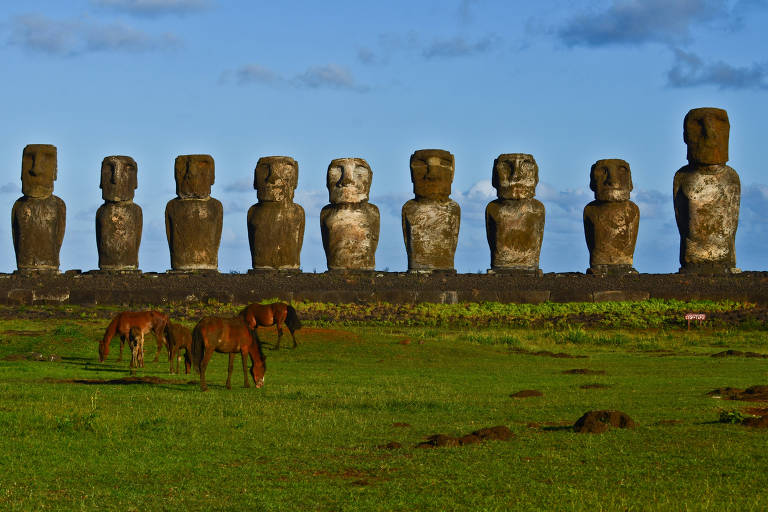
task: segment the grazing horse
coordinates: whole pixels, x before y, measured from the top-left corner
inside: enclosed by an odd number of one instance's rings
[[[128,339],[129,348],[131,349],[131,361],[129,366],[132,375],[137,367],[144,367],[144,360],[143,356],[144,350],[144,333],[140,327],[134,326],[130,328]]]
[[[277,330],[278,336],[275,350],[279,349],[280,344],[280,340],[283,334],[281,324],[285,323],[293,339],[293,348],[296,348],[297,343],[294,332],[302,327],[301,322],[298,317],[295,309],[290,305],[280,302],[276,302],[269,304],[252,304],[243,309],[239,314],[256,336],[256,328],[259,326],[268,326],[275,325]]]
[[[156,336],[158,349],[155,356],[154,361],[157,362],[159,354],[165,340],[163,332],[167,323],[169,320],[168,316],[158,311],[149,311],[133,312],[127,311],[122,312],[115,316],[109,325],[99,345],[99,361],[102,362],[108,357],[110,343],[113,337],[119,334],[121,339],[120,346],[120,353],[118,361],[122,360],[123,347],[132,327],[139,327],[144,335],[151,331]]]
[[[164,334],[166,339],[169,356],[169,360],[170,364],[169,373],[179,373],[179,361],[181,358],[180,352],[183,347],[184,351],[185,373],[189,375],[191,364],[191,360],[190,356],[192,341],[192,335],[190,330],[183,326],[169,321],[165,327]],[[175,364],[175,372],[174,369],[174,362]]]
[[[238,316],[233,318],[211,317],[206,317],[200,320],[193,330],[191,355],[194,368],[200,375],[201,390],[206,392],[207,388],[205,377],[205,372],[213,352],[228,353],[229,357],[228,375],[226,383],[227,389],[231,389],[231,379],[234,357],[237,352],[241,353],[244,376],[244,387],[250,387],[246,359],[246,354],[250,355],[252,365],[250,370],[251,376],[257,388],[262,387],[264,382],[265,366],[264,358],[259,341],[254,332],[250,330],[242,317]]]

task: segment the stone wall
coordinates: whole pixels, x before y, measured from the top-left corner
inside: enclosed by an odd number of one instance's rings
[[[541,277],[498,274],[418,274],[377,272],[368,274],[328,273],[315,274],[270,272],[257,274],[177,273],[112,274],[95,272],[81,274],[71,270],[67,273],[27,276],[16,274],[0,274],[0,303],[8,305],[57,304],[89,305],[94,304],[135,305],[215,301],[239,304],[274,298],[290,301],[320,301],[336,303],[370,303],[374,302],[411,303],[425,302],[444,303],[495,301],[509,303],[632,301],[653,298],[687,300],[698,299],[746,301],[768,305],[768,272],[746,272],[734,275],[698,276],[683,274],[639,274],[603,277],[584,274],[545,274]]]

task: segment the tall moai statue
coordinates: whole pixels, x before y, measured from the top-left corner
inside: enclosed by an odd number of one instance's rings
[[[138,257],[143,225],[143,216],[141,207],[133,202],[134,194],[137,187],[137,165],[133,158],[126,156],[108,156],[102,161],[100,186],[104,202],[96,211],[96,236],[99,259],[99,269],[103,271],[138,271]]]
[[[222,232],[223,210],[222,203],[209,195],[215,179],[214,159],[209,155],[181,155],[176,158],[175,163],[176,197],[167,203],[165,212],[166,232],[169,246],[172,270],[186,272],[211,270],[216,271],[218,267],[218,251]]]
[[[53,194],[54,182],[57,177],[57,147],[46,144],[30,144],[23,149],[21,178],[23,196],[14,203],[12,210],[12,232],[18,272],[57,272],[60,264],[59,255],[65,231],[66,219],[66,207],[64,201]]]
[[[380,223],[380,213],[376,206],[368,202],[372,176],[372,171],[366,160],[359,158],[343,158],[332,160],[327,171],[327,185],[330,203],[322,208],[320,215],[321,234],[329,271],[373,271],[375,267],[375,252],[378,244]]]
[[[545,222],[545,207],[541,202],[534,198],[536,185],[538,184],[538,165],[531,154],[514,153],[500,155],[495,159],[492,172],[492,185],[497,191],[497,199],[488,204],[485,211],[486,232],[491,254],[491,268],[488,273],[512,273],[526,275],[541,275],[539,260]]]
[[[247,216],[248,235],[252,259],[252,266],[255,271],[271,270],[300,271],[300,253],[302,248],[305,225],[305,212],[301,206],[293,202],[294,193],[298,183],[298,164],[293,158],[285,156],[260,157],[254,171],[254,187],[257,191],[258,202],[250,207]]]
[[[638,206],[630,200],[630,193],[633,188],[630,166],[626,161],[619,159],[602,159],[592,165],[590,173],[590,189],[594,192],[595,200],[586,205],[583,212],[583,220],[586,241],[590,257],[590,267],[586,273],[601,275],[616,275],[638,273],[633,267],[633,258],[638,232],[640,214]]]
[[[408,201],[402,206],[402,226],[408,261],[408,272],[426,272],[438,270],[455,272],[454,265],[454,256],[457,245],[460,222],[460,206],[449,198],[454,174],[454,156],[447,151],[435,149],[426,149],[414,152],[410,159],[411,177],[415,198]]]
[[[684,140],[687,145],[687,159],[689,164],[678,170],[674,177],[673,186],[674,209],[680,237],[680,272],[710,274],[736,273],[735,237],[738,224],[740,201],[740,179],[735,170],[725,164],[728,160],[729,119],[726,110],[714,108],[697,108],[689,111],[684,120]]]

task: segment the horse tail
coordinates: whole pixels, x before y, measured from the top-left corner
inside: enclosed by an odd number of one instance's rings
[[[302,324],[299,318],[295,309],[291,305],[287,305],[287,314],[285,322],[286,325],[292,332],[302,328]]]
[[[191,355],[191,363],[196,373],[200,373],[200,367],[205,350],[205,345],[202,333],[199,324],[195,326],[192,332]]]

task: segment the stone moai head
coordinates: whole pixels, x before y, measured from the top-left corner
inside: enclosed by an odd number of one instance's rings
[[[100,187],[102,191],[102,198],[106,201],[110,201],[115,202],[132,200],[137,186],[137,165],[134,159],[128,156],[109,156],[103,159],[101,170],[101,174]]]
[[[372,171],[366,160],[359,158],[342,158],[332,160],[327,171],[327,186],[329,193],[329,202],[334,204],[345,203],[360,203],[368,201],[372,177]]]
[[[33,198],[45,198],[52,195],[55,181],[57,177],[57,149],[55,146],[46,144],[30,144],[25,147],[23,151],[21,179],[22,183],[22,192],[25,196]]]
[[[181,155],[176,157],[174,169],[175,167],[176,192],[179,198],[184,199],[203,199],[210,196],[211,188],[215,180],[215,171],[213,158],[209,155]]]
[[[454,157],[449,151],[435,149],[416,150],[410,157],[411,180],[413,184],[413,188],[416,198],[424,198],[442,200],[447,200],[450,196],[455,164]]]
[[[599,161],[592,165],[590,173],[590,189],[595,192],[595,199],[602,201],[626,201],[630,199],[630,193],[633,189],[630,167],[628,163],[621,159],[604,159]]]
[[[497,191],[498,199],[527,199],[535,197],[535,189],[538,182],[538,166],[533,156],[529,154],[515,153],[511,154],[502,154],[494,160],[492,176],[492,185]]]
[[[293,158],[285,156],[260,157],[254,171],[254,187],[257,191],[258,201],[271,202],[292,202],[298,182],[298,164]]]
[[[715,108],[697,108],[689,111],[684,119],[684,140],[687,146],[687,158],[690,164],[708,165],[719,164],[725,164],[728,160],[728,147],[730,126],[726,110]]]

